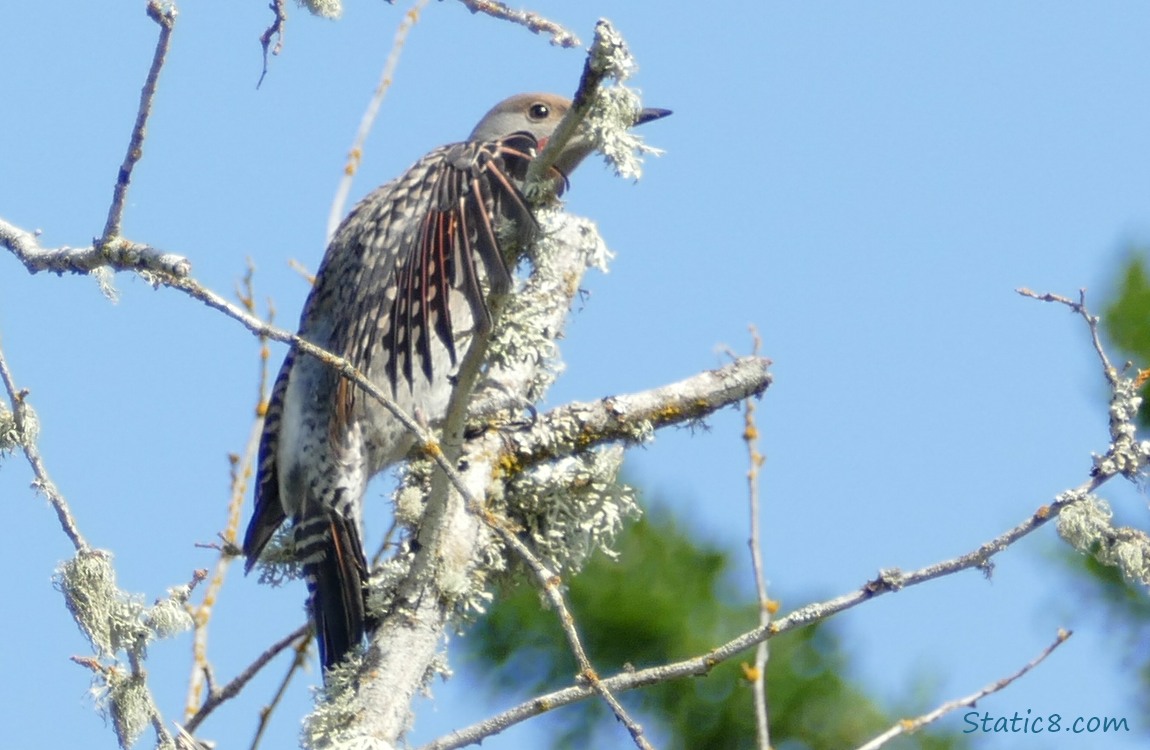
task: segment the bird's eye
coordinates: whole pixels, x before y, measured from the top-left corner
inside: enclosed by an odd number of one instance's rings
[[[550,114],[550,108],[545,103],[538,102],[531,105],[528,111],[529,118],[534,121],[541,121],[547,119]]]

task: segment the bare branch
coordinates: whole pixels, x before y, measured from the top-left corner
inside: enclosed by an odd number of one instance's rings
[[[1055,640],[1036,657],[1015,673],[988,685],[970,695],[950,701],[927,713],[915,718],[901,720],[885,732],[858,748],[858,750],[877,750],[899,735],[909,734],[962,707],[974,707],[979,700],[1003,689],[1026,674],[1047,658],[1050,654],[1072,635],[1072,631],[1060,629]]]
[[[54,249],[45,249],[40,246],[34,234],[0,219],[0,245],[9,248],[31,274],[47,271],[58,274],[69,273],[87,274],[106,266],[114,270],[160,274],[177,278],[187,277],[191,269],[190,262],[182,256],[163,252],[148,245],[132,242],[118,237],[82,248],[63,247]]]
[[[1064,296],[1051,293],[1039,294],[1027,288],[1020,288],[1015,291],[1020,295],[1041,301],[1063,304],[1082,317],[1087,324],[1091,334],[1092,341],[1095,351],[1103,366],[1104,373],[1109,383],[1112,388],[1118,385],[1118,371],[1114,368],[1104,350],[1099,332],[1099,320],[1098,316],[1091,314],[1086,306],[1085,289],[1079,289],[1079,300],[1076,302]]]
[[[314,633],[309,622],[302,627],[306,630],[303,638],[297,643],[293,660],[278,687],[271,702],[260,711],[259,722],[249,750],[257,750],[258,747],[274,713],[285,695],[293,677],[303,669]]]
[[[334,234],[345,214],[345,206],[354,176],[357,172],[362,159],[365,142],[373,126],[380,107],[390,87],[409,32],[419,20],[420,15],[429,0],[415,0],[414,4],[405,14],[394,36],[391,49],[386,60],[377,85],[357,131],[329,214],[327,229],[328,242]]]
[[[262,52],[262,71],[257,83],[257,90],[261,85],[268,71],[269,47],[271,55],[278,56],[283,49],[285,29],[287,18],[285,0],[271,0],[268,7],[273,11],[273,21],[260,37]],[[270,47],[273,36],[276,40],[274,47]]]
[[[105,227],[99,244],[102,245],[120,237],[122,217],[129,185],[134,167],[142,155],[147,122],[150,115],[160,73],[166,58],[177,13],[174,3],[162,4],[157,0],[149,0],[146,13],[160,26],[160,32],[150,69],[143,87],[138,112],[126,155],[119,171]]]
[[[309,636],[311,624],[304,624],[269,647],[239,674],[222,688],[211,690],[207,699],[195,714],[188,718],[184,728],[191,733],[221,704],[236,696],[251,679],[265,666],[280,653],[301,639]]]
[[[263,423],[262,417],[257,417],[253,424],[242,459],[235,457],[225,530],[222,535],[224,543],[221,547],[211,579],[199,605],[191,609],[194,624],[192,649],[193,657],[185,710],[185,727],[193,733],[199,722],[194,718],[204,713],[204,706],[199,703],[203,693],[205,669],[208,665],[207,647],[208,626],[228,569],[233,561],[238,529],[243,502],[254,465]],[[212,701],[215,691],[211,691],[209,686],[208,704]]]
[[[551,605],[555,610],[566,639],[579,667],[579,680],[584,682],[608,704],[617,719],[625,726],[637,747],[648,749],[652,747],[645,738],[643,728],[635,721],[603,682],[592,665],[582,644],[575,626],[575,620],[562,595],[562,580],[544,564],[519,537],[517,529],[512,527],[505,519],[498,518],[481,507],[469,509],[485,517],[489,526],[495,529],[504,543],[531,569]]]
[[[991,558],[1054,517],[1066,506],[1076,502],[1097,485],[1092,482],[1075,490],[1062,493],[1054,503],[1040,508],[1031,516],[1013,528],[966,554],[907,573],[896,570],[881,571],[878,577],[852,592],[827,601],[808,605],[768,625],[746,632],[700,656],[664,665],[617,674],[602,681],[607,688],[617,693],[684,677],[705,675],[716,666],[765,640],[844,611],[883,594],[895,592],[946,575],[973,568],[989,571]],[[594,695],[588,686],[571,686],[524,702],[495,716],[422,746],[417,750],[449,750],[466,746],[535,716]]]
[[[562,47],[569,48],[578,46],[582,43],[576,36],[558,24],[530,11],[514,10],[503,3],[495,0],[461,0],[459,1],[473,13],[480,13],[521,25],[536,34],[545,33],[551,36],[551,44]]]
[[[220,534],[222,541],[211,581],[198,606],[190,609],[193,620],[193,659],[185,708],[185,722],[191,722],[195,716],[203,715],[202,697],[207,677],[210,672],[207,651],[208,626],[228,568],[238,553],[237,540],[242,508],[249,482],[254,470],[266,412],[269,352],[265,339],[261,338],[259,352],[260,367],[257,386],[255,416],[242,456],[230,454],[230,495],[224,531]],[[248,268],[237,294],[241,304],[251,314],[255,313],[254,266],[249,258]],[[188,723],[188,730],[194,732],[195,724]],[[209,697],[214,693],[212,686],[208,685]]]
[[[1082,318],[1088,326],[1093,346],[1101,364],[1110,392],[1108,415],[1111,444],[1104,455],[1094,457],[1093,476],[1108,476],[1118,473],[1133,481],[1138,481],[1150,463],[1150,441],[1138,441],[1136,417],[1143,401],[1140,392],[1142,375],[1127,377],[1128,366],[1121,371],[1114,367],[1105,352],[1099,331],[1099,318],[1087,309],[1084,290],[1080,290],[1077,303],[1063,296],[1048,293],[1040,295],[1028,289],[1017,289],[1018,294],[1031,298],[1065,305]]]
[[[748,540],[757,595],[760,628],[769,627],[772,610],[772,605],[768,597],[766,579],[763,566],[760,532],[760,504],[759,481],[760,470],[766,458],[758,451],[758,440],[759,432],[754,417],[756,407],[753,399],[745,399],[745,423],[743,436],[748,452],[748,499],[750,514],[750,536]],[[756,723],[756,734],[760,750],[770,750],[769,718],[766,691],[766,668],[769,655],[768,640],[758,643],[751,677]],[[761,349],[761,338],[756,327],[750,326],[753,343],[752,353],[757,356]]]
[[[17,387],[2,351],[0,349],[0,378],[8,395],[18,443],[32,469],[35,479],[32,486],[44,495],[55,511],[62,529],[78,553],[88,553],[90,548],[80,531],[68,504],[49,476],[35,441],[39,426],[33,412],[27,402],[28,391]]]
[[[677,382],[638,393],[607,397],[593,402],[572,402],[539,416],[529,428],[519,431],[508,428],[501,432],[505,455],[516,469],[606,443],[620,441],[636,443],[648,440],[653,430],[670,425],[697,421],[724,407],[763,393],[773,382],[769,371],[770,359],[748,355],[715,370],[706,371]]]

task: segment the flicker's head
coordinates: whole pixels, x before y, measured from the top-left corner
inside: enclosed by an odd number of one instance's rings
[[[558,95],[545,93],[526,93],[513,96],[498,103],[477,124],[468,139],[472,141],[494,141],[517,132],[528,132],[538,141],[540,150],[546,146],[547,141],[571,106],[571,100]],[[565,175],[569,175],[594,148],[586,136],[576,135],[568,143],[554,164]],[[636,113],[635,126],[671,114],[671,110],[648,108]]]

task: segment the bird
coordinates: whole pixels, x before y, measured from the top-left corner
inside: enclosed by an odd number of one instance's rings
[[[417,414],[431,426],[444,418],[460,363],[477,337],[487,334],[493,323],[489,300],[510,290],[518,252],[537,227],[522,186],[529,164],[542,150],[573,103],[556,94],[526,93],[504,99],[483,116],[465,141],[436,147],[393,180],[375,189],[359,202],[333,233],[302,311],[298,331],[301,338],[349,361],[408,414]],[[242,544],[248,573],[280,526],[291,520],[294,559],[301,564],[309,592],[308,601],[325,677],[376,625],[366,606],[368,567],[361,538],[363,495],[370,478],[402,460],[415,444],[415,436],[390,412],[330,366],[293,348],[287,353],[271,391],[258,450],[254,510]],[[559,154],[550,173],[558,193],[567,186],[568,176],[593,149],[590,139],[578,133]],[[671,111],[652,108],[636,112],[635,125],[663,117]]]

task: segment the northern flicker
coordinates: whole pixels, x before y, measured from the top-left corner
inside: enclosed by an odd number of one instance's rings
[[[572,103],[552,94],[521,94],[500,102],[481,119],[466,141],[439,147],[419,160],[398,178],[374,190],[355,207],[334,233],[301,314],[299,336],[350,361],[409,414],[418,413],[433,425],[445,415],[458,367],[476,335],[492,326],[487,298],[510,290],[517,251],[534,228],[534,218],[521,190],[528,163],[539,153]],[[309,602],[325,670],[341,661],[373,626],[364,602],[368,570],[361,539],[361,504],[368,479],[406,456],[415,438],[385,409],[326,364],[293,350],[287,354],[272,390],[259,449],[254,511],[243,546],[249,571],[277,528],[289,517],[293,523],[294,555],[302,563],[310,594]],[[568,175],[593,149],[588,139],[577,135],[556,160],[554,175],[562,189]],[[667,110],[646,109],[636,114],[636,125],[669,114]]]

